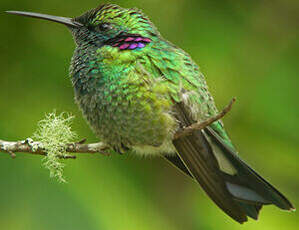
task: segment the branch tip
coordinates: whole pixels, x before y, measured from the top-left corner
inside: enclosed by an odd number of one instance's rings
[[[191,135],[193,131],[203,129],[210,125],[216,121],[220,120],[222,118],[232,109],[232,105],[235,103],[236,99],[237,98],[233,97],[228,105],[224,107],[224,109],[216,115],[209,118],[204,121],[200,121],[182,129],[182,130],[177,131],[174,136],[173,140],[189,135]]]

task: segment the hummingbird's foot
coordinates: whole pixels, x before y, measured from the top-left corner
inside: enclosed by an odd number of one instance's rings
[[[126,146],[125,146],[122,142],[120,146],[114,146],[113,149],[114,151],[121,155],[122,155],[130,150],[130,148]]]

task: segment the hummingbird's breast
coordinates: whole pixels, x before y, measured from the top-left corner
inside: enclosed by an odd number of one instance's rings
[[[171,101],[168,97],[167,87],[164,87],[159,80],[153,80],[149,70],[142,60],[134,59],[130,62],[124,62],[114,61],[105,58],[96,51],[89,53],[83,50],[76,50],[72,60],[71,69],[72,82],[74,87],[76,101],[90,125],[96,134],[101,140],[106,142],[119,151],[127,147],[136,149],[140,148],[144,150],[147,145],[150,153],[154,149],[162,146],[167,152],[166,142],[169,142],[176,126],[175,120],[171,114]]]

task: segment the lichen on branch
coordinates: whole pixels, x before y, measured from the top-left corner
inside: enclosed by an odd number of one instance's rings
[[[62,113],[57,115],[55,111],[46,115],[45,119],[41,120],[38,124],[38,127],[36,131],[33,136],[33,139],[39,141],[42,147],[47,154],[42,160],[44,165],[50,172],[50,177],[54,177],[58,179],[59,182],[66,182],[66,181],[63,175],[63,171],[65,164],[61,162],[61,158],[65,158],[69,156],[67,152],[67,144],[73,142],[77,135],[71,128],[72,121],[75,117],[66,113]]]

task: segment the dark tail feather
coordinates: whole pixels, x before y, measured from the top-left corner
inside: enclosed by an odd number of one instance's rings
[[[194,179],[178,155],[164,155],[165,159],[170,162],[173,166],[177,167],[180,171],[186,175],[192,177],[190,178]],[[262,205],[254,205],[241,202],[239,202],[239,204],[247,215],[248,216],[256,220],[258,219],[259,212],[262,207]]]
[[[165,159],[170,162],[173,166],[177,167],[180,171],[186,175],[192,177],[190,178],[194,179],[178,155],[164,155]],[[258,215],[260,210],[262,207],[262,205],[254,205],[241,202],[239,202],[239,204],[247,215],[248,216],[256,220],[258,219]]]
[[[188,175],[189,176],[193,179],[194,179],[192,175],[191,175],[189,171],[185,166],[185,165],[177,154],[175,155],[163,155],[166,160],[178,169],[184,174]]]
[[[256,220],[258,219],[259,211],[261,210],[262,206],[263,205],[256,205],[248,204],[240,202],[239,204],[242,208],[246,214],[248,216]]]
[[[221,209],[238,222],[242,223],[247,221],[247,216],[257,220],[259,212],[263,205],[268,204],[273,204],[282,209],[287,210],[293,210],[294,208],[290,202],[276,189],[255,172],[237,156],[232,149],[224,143],[217,133],[208,127],[204,130],[196,131],[191,135],[174,140],[173,143],[177,150],[178,154],[188,170],[209,196]],[[193,123],[183,108],[179,106],[177,110],[178,118],[184,127]]]
[[[294,210],[294,208],[290,201],[275,188],[252,169],[233,152],[220,138],[215,131],[208,127],[205,131],[206,135],[211,136],[211,145],[215,145],[219,146],[222,152],[226,158],[230,161],[232,165],[237,171],[236,175],[230,176],[226,175],[227,185],[228,190],[234,195],[236,199],[247,203],[262,204],[273,204],[280,208],[284,210]]]

